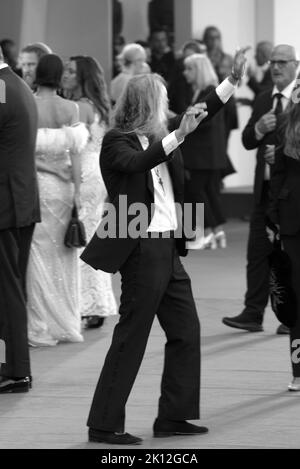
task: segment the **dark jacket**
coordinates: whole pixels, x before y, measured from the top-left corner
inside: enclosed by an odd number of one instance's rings
[[[183,74],[184,70],[184,63],[183,59],[178,59],[173,73],[171,78],[170,83],[168,90],[169,102],[169,106],[170,110],[177,114],[183,113],[191,103],[193,96],[193,91],[191,85],[188,84]]]
[[[255,171],[254,194],[255,202],[259,204],[261,201],[262,192],[265,174],[266,163],[264,157],[267,144],[274,145],[276,140],[275,132],[271,132],[265,135],[263,139],[259,141],[256,137],[255,128],[256,124],[262,116],[271,110],[273,105],[272,90],[270,90],[259,95],[255,103],[252,115],[242,134],[242,139],[244,147],[248,150],[258,149],[257,154],[257,162]]]
[[[5,103],[0,103],[0,220],[0,230],[16,227],[28,226],[40,220],[39,202],[35,162],[35,150],[37,127],[37,110],[34,98],[30,88],[8,67],[0,70],[0,80],[1,89],[5,86],[6,96]]]
[[[168,162],[169,171],[173,186],[175,201],[182,206],[184,199],[184,170],[181,152],[179,148],[170,155],[166,156],[161,141],[151,144],[147,150],[143,151],[139,140],[135,134],[125,134],[113,128],[104,136],[100,158],[100,165],[102,174],[107,190],[110,201],[116,209],[117,217],[116,226],[117,224],[116,237],[99,238],[96,233],[82,255],[81,259],[94,268],[113,273],[117,272],[127,259],[140,240],[127,237],[123,239],[118,235],[121,221],[118,216],[119,210],[119,195],[127,195],[127,207],[136,202],[142,203],[147,207],[149,216],[145,229],[146,232],[151,220],[151,204],[154,204],[154,190],[151,169],[164,161]],[[214,91],[207,98],[208,114],[212,116],[222,108],[223,104]],[[184,256],[188,253],[185,248],[185,239],[184,236],[176,240],[177,248],[180,255]],[[170,132],[178,127],[181,117],[170,120]],[[135,216],[128,216],[127,227]],[[182,227],[182,219],[178,219],[178,224]],[[104,221],[99,225],[103,228]],[[120,216],[125,215],[123,210]]]
[[[278,121],[276,136],[276,146],[275,163],[273,167],[270,185],[270,207],[268,214],[272,222],[280,225],[280,231],[281,235],[294,235],[300,232],[300,161],[286,155],[284,151],[284,135],[285,127],[282,119]]]
[[[174,54],[171,50],[167,52],[160,58],[158,58],[152,53],[149,65],[150,65],[151,71],[158,74],[162,76],[167,83],[168,85],[174,73],[174,71],[176,62]]]
[[[210,119],[206,119],[193,133],[188,135],[181,147],[185,168],[189,170],[220,170],[226,167],[226,136],[223,109],[222,111],[215,115]],[[214,89],[214,87],[210,87],[200,93],[196,101],[197,103],[206,101],[207,97]]]

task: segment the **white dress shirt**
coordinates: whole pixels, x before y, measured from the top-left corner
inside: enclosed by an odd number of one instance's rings
[[[4,68],[8,67],[8,64],[4,63],[0,63],[0,70]]]
[[[232,85],[227,77],[215,90],[220,100],[221,100],[225,105],[234,93],[237,87],[237,85]]]

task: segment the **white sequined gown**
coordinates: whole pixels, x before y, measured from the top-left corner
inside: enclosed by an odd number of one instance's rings
[[[80,218],[84,224],[88,241],[92,238],[100,222],[103,211],[103,207],[107,194],[105,186],[100,172],[99,159],[102,141],[106,126],[99,124],[98,114],[95,121],[90,127],[90,139],[81,156],[82,180],[80,192],[81,194],[81,205]],[[80,308],[82,316],[97,316],[106,317],[117,314],[117,307],[116,302],[112,288],[111,275],[100,270],[96,271],[84,262],[80,260],[81,272],[81,306]]]
[[[68,248],[64,246],[64,237],[71,215],[74,197],[74,186],[71,175],[71,163],[69,150],[78,152],[78,157],[87,143],[88,133],[85,125],[81,124],[76,126],[57,129],[38,129],[36,157],[42,164],[46,164],[47,168],[43,170],[38,170],[42,222],[36,225],[32,243],[27,275],[28,313],[28,331],[29,343],[34,346],[41,346],[54,345],[59,341],[79,342],[84,341],[81,332],[79,250],[75,248]]]

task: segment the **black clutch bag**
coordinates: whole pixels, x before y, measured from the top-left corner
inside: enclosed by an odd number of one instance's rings
[[[64,245],[69,248],[80,248],[85,247],[87,243],[86,240],[86,236],[85,229],[83,223],[79,220],[76,206],[74,206],[72,212],[72,216],[67,228],[64,240]]]
[[[281,323],[290,328],[295,325],[297,318],[297,301],[295,293],[292,287],[291,272],[291,263],[287,253],[283,251],[279,235],[276,235],[273,244],[273,250],[269,256],[270,270],[270,280],[269,284],[270,288],[270,296],[272,308],[277,318]]]

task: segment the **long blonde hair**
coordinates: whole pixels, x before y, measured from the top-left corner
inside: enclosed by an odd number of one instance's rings
[[[204,54],[193,54],[184,60],[184,65],[191,65],[195,68],[197,72],[196,77],[196,82],[195,84],[200,92],[204,90],[210,86],[214,86],[214,87],[218,86],[218,79],[217,75],[209,58]]]
[[[113,126],[122,132],[127,133],[136,133],[145,136],[154,141],[158,141],[165,137],[168,133],[168,129],[167,125],[168,121],[167,115],[168,111],[168,100],[166,88],[163,79],[157,74],[140,74],[132,77],[129,81],[123,92],[117,101],[114,111],[113,120]]]

